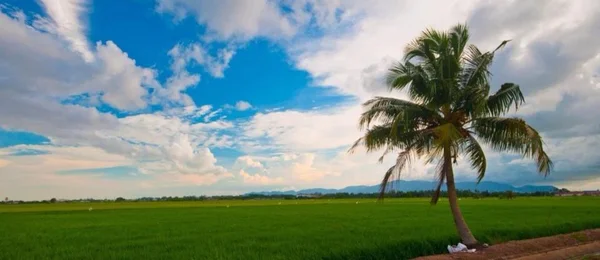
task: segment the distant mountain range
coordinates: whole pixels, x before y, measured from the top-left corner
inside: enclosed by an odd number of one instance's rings
[[[504,183],[484,181],[479,183],[473,182],[457,182],[456,185],[457,189],[462,190],[497,192],[505,191],[509,190],[520,193],[545,192],[552,192],[558,190],[558,188],[554,186],[544,185],[540,186],[532,185],[527,185],[519,187]],[[340,189],[327,189],[321,188],[305,189],[297,191],[292,190],[286,191],[275,191],[253,192],[247,194],[277,195],[286,195],[309,194],[313,194],[318,193],[322,194],[345,193],[375,193],[379,192],[379,185],[374,185],[370,186],[366,185],[362,185],[358,186],[350,186]],[[418,191],[433,190],[435,187],[435,183],[426,181],[409,181],[399,180],[390,183],[394,190],[403,191]],[[441,190],[446,190],[445,184]]]

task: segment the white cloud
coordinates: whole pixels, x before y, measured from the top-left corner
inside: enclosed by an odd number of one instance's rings
[[[280,184],[284,182],[284,180],[282,177],[274,178],[270,178],[270,177],[258,174],[250,174],[245,171],[243,170],[244,169],[240,170],[239,174],[242,178],[244,184],[253,185],[258,185],[262,186],[271,185],[275,185]]]
[[[356,96],[363,100],[375,94],[381,93],[384,87],[381,83],[375,84],[378,78],[382,76],[392,60],[401,58],[403,46],[418,35],[426,27],[445,28],[460,21],[464,21],[468,10],[472,3],[464,1],[436,1],[434,9],[431,2],[420,2],[410,3],[399,1],[378,1],[374,3],[362,1],[339,1],[340,12],[352,14],[361,13],[349,29],[340,34],[334,32],[319,39],[308,39],[300,45],[291,47],[297,67],[310,73],[319,85],[335,87],[339,92]],[[410,26],[406,26],[406,21],[410,21]]]
[[[215,1],[205,0],[158,0],[157,11],[163,13],[169,13],[174,15],[176,20],[180,20],[189,15],[193,16],[199,24],[206,25],[210,34],[204,38],[214,38],[218,40],[247,40],[261,36],[277,37],[277,38],[291,35],[296,31],[290,19],[286,18],[279,7],[275,2],[266,0],[244,0],[240,1],[230,0]]]
[[[315,155],[312,153],[306,153],[300,155],[292,165],[291,169],[293,178],[299,181],[312,182],[317,181],[322,179],[328,175],[339,175],[339,173],[334,172],[330,172],[320,169],[315,168],[314,165]]]
[[[357,119],[362,111],[361,106],[351,106],[326,110],[310,111],[306,112],[289,110],[266,113],[258,113],[244,126],[245,134],[248,138],[256,138],[265,137],[285,151],[312,151],[320,149],[329,149],[336,148],[350,144],[358,138],[360,134],[358,128]]]
[[[252,157],[248,156],[241,156],[236,159],[236,164],[238,164],[242,167],[247,167],[254,168],[263,169],[264,167],[261,162],[253,159]]]
[[[224,72],[228,67],[229,63],[236,51],[231,47],[225,48],[218,50],[216,56],[212,56],[200,42],[188,45],[176,44],[168,53],[171,59],[171,69],[172,75],[167,79],[164,87],[157,88],[156,90],[154,103],[167,102],[189,106],[194,105],[194,101],[185,92],[188,88],[196,86],[201,81],[201,75],[198,73],[190,73],[189,68],[197,65],[201,66],[212,76],[218,78],[224,77]]]
[[[204,121],[207,122],[211,120],[215,117],[220,113],[222,112],[222,109],[219,109],[215,110],[209,113],[205,116],[204,117]]]
[[[95,51],[96,59],[92,62],[85,62],[53,35],[26,25],[23,21],[28,19],[15,19],[0,12],[0,112],[0,127],[37,133],[50,138],[52,145],[35,148],[49,153],[45,155],[9,157],[0,169],[2,183],[22,182],[2,189],[6,192],[32,197],[39,196],[44,188],[39,193],[28,195],[18,190],[31,190],[42,183],[26,181],[39,175],[39,180],[49,180],[49,186],[59,189],[69,185],[80,185],[89,188],[89,196],[102,193],[102,189],[94,189],[92,185],[113,185],[115,181],[106,181],[102,174],[86,176],[64,176],[57,173],[62,170],[124,166],[136,168],[155,187],[194,185],[207,185],[233,176],[220,165],[208,147],[214,145],[226,145],[231,141],[217,132],[232,126],[231,122],[215,121],[197,124],[196,120],[209,114],[212,108],[208,105],[197,107],[193,105],[170,107],[160,112],[132,115],[119,118],[109,113],[104,113],[93,107],[64,103],[60,101],[80,94],[88,97],[87,105],[93,105],[93,98],[120,110],[139,110],[145,108],[149,99],[149,88],[161,89],[154,70],[138,66],[130,57],[111,41],[97,44]],[[85,188],[75,192],[62,194],[85,196]],[[138,187],[138,183],[129,180],[125,182],[133,187]],[[26,178],[12,176],[15,171]],[[66,155],[70,149],[78,152]],[[126,185],[114,185],[116,190]],[[112,157],[120,159],[112,162]],[[156,184],[160,180],[165,185]],[[130,192],[125,189],[119,192]]]
[[[175,46],[169,51],[169,55],[173,60],[171,68],[175,73],[184,71],[188,66],[196,64],[204,67],[208,73],[217,78],[221,78],[224,76],[224,72],[228,67],[230,61],[235,53],[235,49],[232,47],[226,47],[216,51],[216,56],[212,56],[204,45],[197,43],[186,45],[179,44]]]
[[[252,156],[246,155],[237,158],[234,168],[240,168],[240,175],[243,179],[244,183],[256,185],[260,184],[265,185],[294,185],[298,187],[308,187],[318,181],[322,182],[324,178],[340,176],[340,173],[330,169],[326,164],[323,157],[321,162],[316,162],[317,155],[313,153],[282,153],[263,156]],[[248,172],[256,172],[253,174]]]
[[[599,131],[593,111],[598,111],[600,59],[598,10],[596,1],[559,1],[547,5],[534,1],[483,2],[447,1],[417,3],[398,1],[234,1],[159,0],[156,9],[181,19],[190,15],[208,30],[200,42],[175,45],[168,54],[171,59],[171,72],[163,83],[157,81],[157,71],[139,65],[111,40],[91,47],[85,36],[84,1],[60,2],[43,1],[48,17],[36,16],[31,19],[18,10],[1,10],[0,23],[0,127],[34,132],[49,137],[55,146],[34,147],[51,153],[45,155],[1,158],[0,169],[0,189],[27,196],[22,190],[52,191],[64,196],[104,196],[103,187],[112,187],[110,192],[141,195],[162,192],[181,194],[198,192],[185,187],[203,185],[203,190],[227,182],[230,192],[241,192],[245,185],[307,188],[320,186],[341,188],[348,185],[377,183],[394,159],[393,153],[381,164],[376,162],[380,154],[346,153],[347,147],[361,135],[357,127],[357,120],[362,110],[358,103],[376,95],[390,95],[405,98],[405,93],[388,93],[382,80],[391,61],[401,58],[403,46],[427,27],[445,29],[458,22],[469,21],[474,42],[486,50],[508,37],[514,40],[495,57],[493,87],[504,81],[514,81],[522,86],[528,102],[518,113],[542,131],[558,170],[545,181],[563,183],[566,179],[592,178],[598,171],[597,148]],[[284,47],[296,67],[308,72],[316,85],[326,86],[355,98],[353,102],[309,111],[280,109],[260,112],[246,120],[226,121],[221,115],[229,109],[247,110],[253,107],[246,100],[214,111],[211,105],[197,106],[186,91],[200,82],[200,75],[190,71],[197,65],[213,77],[222,78],[238,46],[257,37],[267,39]],[[488,179],[521,183],[542,181],[529,161],[488,151]],[[58,170],[122,166],[136,167],[142,180],[109,180],[97,174],[90,176],[57,175]],[[433,180],[436,167],[415,160],[402,178]],[[221,165],[210,149],[214,147],[239,149],[249,154],[230,161],[235,164],[229,169]],[[101,103],[137,114],[118,118],[93,107]],[[476,177],[462,158],[456,166],[457,178],[471,181]],[[147,104],[163,106],[163,111],[149,113]],[[74,104],[60,102],[75,96],[83,100]],[[0,155],[9,151],[0,148]],[[43,181],[51,188],[43,188]]]
[[[335,87],[339,92],[354,96],[360,101],[368,99],[375,95],[389,95],[406,98],[404,93],[387,93],[382,78],[391,61],[401,58],[403,46],[428,27],[444,29],[462,21],[470,21],[473,42],[487,49],[493,48],[504,39],[513,39],[508,48],[501,51],[492,70],[494,74],[494,89],[506,81],[519,83],[527,96],[528,103],[520,112],[534,126],[547,133],[548,151],[558,160],[556,169],[576,164],[570,159],[560,159],[566,154],[552,151],[561,151],[578,136],[599,133],[589,112],[600,108],[595,101],[599,96],[597,75],[600,69],[598,44],[591,44],[597,39],[587,38],[597,34],[600,30],[594,17],[598,17],[598,8],[588,8],[593,2],[562,1],[555,5],[540,6],[536,1],[517,1],[496,3],[449,1],[435,4],[440,8],[431,8],[431,3],[406,3],[395,1],[372,3],[345,1],[325,8],[357,18],[347,29],[337,33],[327,33],[321,38],[309,38],[286,45],[298,68],[308,71],[319,85]],[[327,149],[346,147],[360,135],[355,125],[361,110],[358,106],[349,106],[308,112],[288,110],[259,113],[244,127],[246,138],[265,138],[269,144],[264,149],[277,149],[281,151],[310,151],[318,154]],[[488,180],[519,182],[519,179],[533,182],[545,180],[535,174],[531,161],[509,177],[502,172],[504,156],[488,150]],[[378,157],[371,156],[347,160],[347,155],[339,155],[338,160],[364,167],[363,171],[384,173],[385,168],[368,163]],[[404,177],[411,179],[433,179],[435,169],[430,165],[421,166],[416,161]],[[457,166],[457,175],[463,179],[473,180],[475,175],[463,159]],[[346,176],[353,176],[353,169],[340,166],[325,167],[317,164],[318,169],[334,169]],[[519,15],[513,15],[509,12],[496,12],[500,10],[528,10]],[[596,163],[589,160],[578,164],[578,169]],[[341,19],[328,19],[330,24],[344,24]],[[584,147],[582,153],[595,154],[592,148]],[[410,20],[412,26],[406,27],[398,26]],[[565,177],[556,172],[557,180]],[[252,144],[252,150],[256,151],[256,144]]]
[[[86,61],[90,62],[94,60],[94,55],[89,48],[89,44],[85,35],[86,29],[82,17],[86,9],[87,0],[40,0],[46,12],[52,21],[55,32],[69,42],[72,49],[81,54]],[[22,19],[25,16],[21,16]]]
[[[241,100],[243,101],[239,101],[235,104],[235,108],[239,111],[244,111],[249,109],[253,107],[252,106],[249,102],[245,101]]]
[[[144,108],[146,105],[145,97],[147,94],[146,86],[158,88],[159,84],[155,78],[157,73],[153,70],[136,66],[135,61],[131,58],[111,41],[109,41],[104,44],[98,43],[96,52],[98,59],[102,64],[101,72],[89,82],[89,90],[97,89],[103,92],[102,99],[105,103],[121,110],[132,110]]]

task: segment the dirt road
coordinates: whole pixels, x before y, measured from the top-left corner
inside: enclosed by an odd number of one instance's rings
[[[463,253],[438,255],[416,258],[420,260],[439,260],[462,259],[468,260],[491,259],[516,259],[523,260],[542,259],[546,260],[571,259],[587,259],[582,257],[588,255],[593,255],[600,252],[600,229],[592,229],[568,234],[516,241],[512,241],[500,244],[490,246],[490,247],[475,253]]]

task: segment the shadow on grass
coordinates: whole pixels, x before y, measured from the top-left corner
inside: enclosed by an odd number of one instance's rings
[[[449,236],[448,237],[418,241],[405,241],[373,248],[363,249],[359,249],[337,253],[321,258],[325,260],[343,260],[350,259],[355,260],[359,259],[363,260],[378,259],[376,260],[399,259],[409,259],[421,256],[447,253],[446,245],[458,243],[458,236]],[[586,223],[571,224],[571,223],[549,226],[542,228],[519,230],[487,230],[482,233],[474,233],[480,242],[494,244],[514,240],[520,240],[575,232],[587,229],[600,228],[600,223],[594,223],[590,222]]]

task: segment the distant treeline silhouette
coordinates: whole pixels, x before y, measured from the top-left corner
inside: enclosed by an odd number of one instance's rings
[[[273,200],[277,199],[290,200],[339,199],[379,198],[379,193],[338,193],[322,194],[318,193],[304,194],[272,194],[250,193],[249,194],[239,195],[205,196],[180,196],[144,197],[133,199],[127,199],[120,197],[113,199],[94,199],[90,198],[86,199],[60,200],[53,198],[49,200],[33,201],[14,201],[6,200],[1,203],[8,204],[21,204],[25,203],[29,204],[38,203],[59,203],[104,202],[135,202],[158,201],[198,201],[221,200]],[[502,198],[511,199],[517,196],[531,196],[535,197],[554,196],[554,192],[548,192],[516,193],[511,191],[497,192],[462,190],[457,190],[458,196],[464,198],[473,198],[477,199],[486,198]],[[390,191],[386,193],[386,198],[423,198],[432,197],[434,190],[426,190],[424,191]],[[447,197],[447,191],[443,191],[440,196]]]

